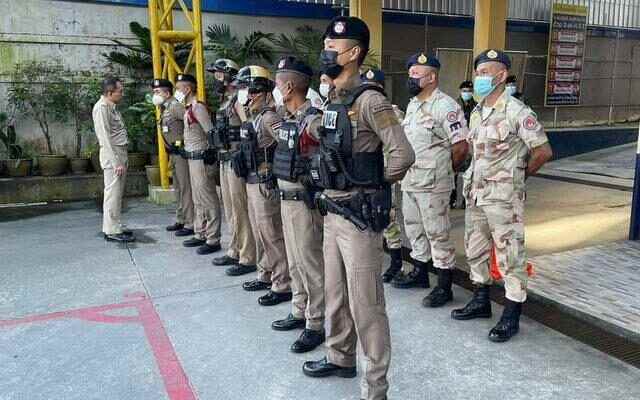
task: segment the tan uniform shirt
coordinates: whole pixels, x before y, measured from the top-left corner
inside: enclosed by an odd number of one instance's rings
[[[414,152],[404,133],[392,106],[388,99],[381,93],[374,91],[366,91],[358,97],[352,106],[350,116],[352,124],[353,146],[353,152],[374,152],[382,145],[385,151],[385,179],[390,183],[401,180],[415,159]],[[356,76],[344,88],[336,88],[336,97],[331,100],[332,103],[341,102],[354,89],[361,85],[360,77]],[[355,188],[349,192],[330,190],[324,191],[328,196],[338,198],[357,191]]]
[[[104,160],[108,166],[110,163],[113,167],[125,165],[126,160],[121,159],[122,157],[113,150],[113,146],[124,146],[128,145],[128,140],[127,131],[120,113],[116,108],[115,104],[111,103],[102,95],[98,102],[94,105],[92,113],[95,131],[99,145],[107,156],[108,160]]]
[[[209,144],[207,134],[213,127],[210,115],[205,105],[199,102],[194,102],[186,107],[184,117],[184,142],[185,150],[190,152],[207,150],[209,148]]]
[[[451,152],[451,146],[467,139],[468,131],[467,124],[462,109],[455,100],[437,88],[428,99],[421,101],[416,97],[412,98],[407,108],[406,115],[402,123],[405,133],[415,152],[416,160],[402,181],[402,190],[409,192],[430,192],[439,193],[450,192],[454,186],[454,173],[452,165]]]
[[[176,99],[172,97],[166,101],[162,108],[161,123],[162,132],[165,143],[175,145],[183,142],[185,109],[184,105],[176,100]]]
[[[250,112],[249,118],[256,132],[257,138],[258,151],[264,151],[268,148],[275,145],[277,142],[275,138],[282,124],[283,119],[281,115],[277,113],[272,105],[268,105],[257,111]],[[270,165],[258,165],[258,172],[262,174],[266,173]]]
[[[231,96],[226,96],[224,101],[219,108],[225,113],[229,120],[229,126],[239,128],[242,123],[242,120],[238,112],[238,108],[236,107],[237,101],[237,96],[229,97]],[[239,142],[231,143],[231,151],[235,151],[239,146]],[[226,153],[226,150],[220,150],[220,153]]]
[[[482,112],[483,102],[479,104],[471,114],[469,141],[472,147],[472,162],[464,177],[465,182],[464,191],[468,201],[476,201],[478,205],[494,204],[498,202],[510,202],[517,195],[524,195],[525,189],[525,174],[530,150],[547,143],[548,139],[534,112],[527,106],[519,100],[505,92],[499,99],[492,109]]]

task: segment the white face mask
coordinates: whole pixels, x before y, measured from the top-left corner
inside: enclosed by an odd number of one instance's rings
[[[319,91],[320,95],[326,98],[328,97],[331,89],[331,85],[327,83],[321,83],[319,86]]]
[[[183,103],[186,98],[186,96],[183,92],[178,90],[178,91],[175,92],[174,95],[175,98],[178,102]]]
[[[238,98],[237,96],[238,101],[242,106],[246,106],[249,100],[249,93],[247,88],[243,88],[245,89],[240,89],[238,92]]]
[[[505,91],[506,91],[508,95],[513,96],[517,91],[517,87],[512,85],[508,85],[505,87]]]
[[[283,106],[284,104],[284,97],[278,87],[275,87],[272,93],[276,106]]]
[[[165,99],[165,98],[158,94],[154,94],[152,98],[152,102],[155,106],[159,106],[163,105],[166,100]]]

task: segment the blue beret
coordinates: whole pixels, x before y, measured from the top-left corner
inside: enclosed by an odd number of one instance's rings
[[[383,85],[385,84],[385,75],[383,71],[378,69],[367,69],[361,76],[361,80],[364,82],[371,82]]]
[[[497,62],[501,63],[506,66],[508,70],[511,66],[511,61],[507,54],[499,50],[489,49],[484,51],[477,56],[474,61],[474,69],[477,69],[478,65],[488,62]]]
[[[193,75],[187,74],[179,74],[176,79],[177,82],[189,82],[195,84],[197,84],[197,80],[196,79]]]
[[[304,75],[310,78],[313,76],[313,69],[304,62],[292,56],[288,56],[279,60],[277,67],[276,73],[281,72],[296,72]]]
[[[434,56],[428,56],[421,52],[413,55],[409,58],[406,65],[407,69],[414,65],[420,65],[432,67],[440,70],[441,65],[438,59]]]
[[[368,27],[364,21],[356,17],[338,16],[332,20],[325,31],[324,38],[335,39],[351,39],[359,41],[368,51],[370,39],[370,32]]]

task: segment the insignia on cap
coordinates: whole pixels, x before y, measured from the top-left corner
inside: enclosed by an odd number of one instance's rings
[[[367,79],[373,79],[375,76],[373,71],[371,70],[369,70],[366,75]]]
[[[278,68],[281,69],[285,67],[285,63],[286,63],[285,59],[284,59],[280,60],[280,61],[278,65]]]
[[[156,79],[154,84],[157,86],[160,85],[160,81],[157,79]]]
[[[180,73],[177,77],[178,80],[182,80],[183,79],[183,75],[181,74]]]
[[[427,62],[427,57],[423,54],[421,54],[418,58],[417,60],[419,62],[417,63],[424,64]]]
[[[498,53],[494,50],[489,50],[491,51],[487,52],[487,57],[491,59],[494,59],[498,57]]]
[[[334,31],[335,33],[340,34],[344,33],[346,28],[345,23],[346,22],[340,21],[339,21],[334,24]]]

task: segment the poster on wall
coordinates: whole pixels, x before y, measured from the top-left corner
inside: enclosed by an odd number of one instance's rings
[[[588,7],[575,5],[553,3],[550,29],[545,94],[545,106],[571,106],[580,104],[581,82],[582,78],[583,60],[585,53],[586,31],[587,27]]]

